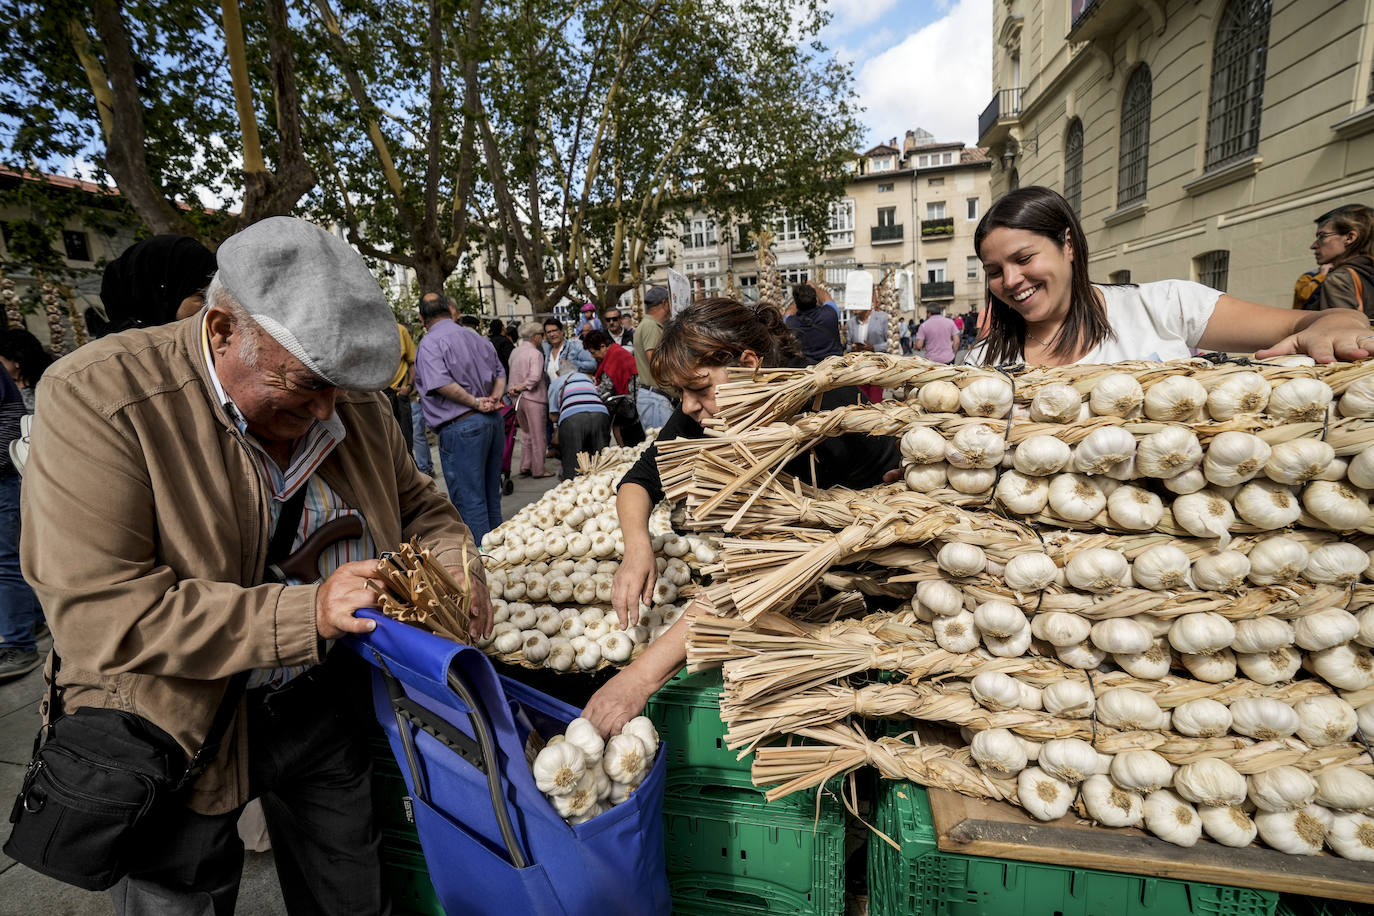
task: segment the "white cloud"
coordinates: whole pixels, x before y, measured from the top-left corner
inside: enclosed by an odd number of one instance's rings
[[[863,26],[879,18],[896,5],[897,0],[833,0],[826,6],[833,16],[829,29],[839,33],[845,33],[856,27]]]
[[[924,128],[941,140],[962,140],[970,144],[976,143],[977,117],[991,97],[992,5],[988,0],[958,0],[944,17],[907,36],[901,42],[865,61],[856,61],[856,88],[859,101],[867,108],[864,118],[869,130],[870,144],[902,136],[906,129]]]

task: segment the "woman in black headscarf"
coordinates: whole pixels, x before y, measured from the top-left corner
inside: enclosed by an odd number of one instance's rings
[[[216,269],[215,255],[199,242],[187,236],[167,234],[152,237],[133,245],[107,266],[103,275],[100,295],[106,314],[104,321],[91,308],[86,311],[87,323],[95,337],[135,327],[157,326],[195,314],[204,304],[203,293]]]

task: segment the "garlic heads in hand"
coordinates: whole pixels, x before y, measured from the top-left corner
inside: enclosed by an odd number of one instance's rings
[[[566,742],[576,747],[582,751],[588,764],[599,765],[602,759],[605,743],[597,729],[586,718],[578,717],[571,721],[565,730],[564,735]]]
[[[622,733],[611,738],[606,743],[602,765],[605,772],[613,782],[632,784],[639,782],[648,767],[647,752],[644,742],[634,735]]]
[[[1145,822],[1148,829],[1158,837],[1175,845],[1186,847],[1194,846],[1201,835],[1202,825],[1196,809],[1169,789],[1159,789],[1149,794],[1144,801]]]
[[[1017,800],[1021,807],[1037,820],[1048,821],[1057,819],[1067,813],[1074,794],[1072,787],[1063,781],[1051,776],[1038,767],[1028,767],[1020,771],[1017,777]]]
[[[1137,826],[1143,819],[1143,801],[1140,795],[1117,786],[1105,775],[1095,774],[1083,782],[1080,789],[1088,816],[1105,826],[1114,827]]]

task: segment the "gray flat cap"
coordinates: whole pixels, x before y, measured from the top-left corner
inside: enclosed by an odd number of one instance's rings
[[[655,305],[665,301],[669,298],[669,294],[666,288],[659,286],[652,286],[646,291],[643,301],[645,305]]]
[[[225,240],[216,253],[219,282],[267,332],[316,376],[340,388],[369,391],[385,388],[395,376],[401,356],[397,323],[382,292],[360,255],[341,239],[304,220],[290,217],[273,217],[254,224]]]

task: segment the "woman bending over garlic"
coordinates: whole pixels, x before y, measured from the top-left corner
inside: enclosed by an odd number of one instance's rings
[[[660,343],[651,356],[654,377],[681,389],[682,402],[658,435],[659,441],[704,437],[703,422],[715,414],[715,386],[725,380],[727,367],[756,367],[803,366],[796,338],[785,325],[779,310],[768,305],[752,306],[727,298],[711,298],[692,305],[667,324]],[[617,491],[617,513],[625,544],[624,556],[614,580],[612,602],[623,626],[632,626],[638,620],[640,603],[650,604],[657,575],[648,524],[651,508],[664,497],[656,463],[657,449],[651,445],[622,480]],[[706,608],[699,599],[634,661],[593,695],[583,713],[604,735],[618,733],[624,724],[640,713],[648,698],[680,670],[685,661],[688,617]],[[879,484],[889,471],[894,480],[900,457],[895,440],[851,434],[824,440],[814,448],[817,486],[862,488]],[[856,387],[833,389],[822,397],[822,408],[831,409],[865,400]],[[811,483],[811,455],[802,455],[787,465],[787,472]]]
[[[1057,366],[1078,363],[1104,364],[1130,360],[1164,361],[1189,358],[1189,348],[1250,353],[1259,358],[1305,353],[1320,363],[1374,356],[1374,332],[1360,311],[1342,309],[1314,312],[1268,307],[1241,300],[1197,283],[1178,280],[1119,286],[1099,286],[1089,282],[1086,237],[1070,205],[1056,191],[1033,185],[1011,191],[996,202],[980,220],[974,242],[988,279],[991,317],[987,336],[968,355],[972,364]]]

